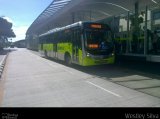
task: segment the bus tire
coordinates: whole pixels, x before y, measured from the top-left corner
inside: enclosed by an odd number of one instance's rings
[[[67,65],[71,65],[71,56],[68,54],[66,54],[65,57],[65,62]]]
[[[46,49],[44,54],[45,56],[45,58],[49,58],[48,57]]]

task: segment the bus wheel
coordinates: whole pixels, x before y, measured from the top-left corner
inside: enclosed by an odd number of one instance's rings
[[[45,52],[45,58],[48,58],[46,49]]]
[[[67,65],[71,65],[71,59],[70,55],[67,54],[65,57],[65,62]]]

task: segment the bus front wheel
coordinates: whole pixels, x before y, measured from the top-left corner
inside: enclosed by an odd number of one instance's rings
[[[68,54],[66,55],[65,56],[65,62],[67,65],[71,65],[71,58],[69,54]]]
[[[46,49],[44,54],[45,56],[45,58],[49,58],[48,57]]]

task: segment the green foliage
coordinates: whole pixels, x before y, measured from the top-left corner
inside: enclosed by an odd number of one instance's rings
[[[15,37],[16,37],[16,36],[12,29],[12,23],[9,22],[5,19],[0,17],[0,50],[4,49],[2,48],[8,46],[8,38]]]
[[[7,20],[0,17],[0,36],[4,36],[8,38],[11,37],[16,37],[16,36],[12,29],[11,30],[12,26],[12,23],[8,22]]]

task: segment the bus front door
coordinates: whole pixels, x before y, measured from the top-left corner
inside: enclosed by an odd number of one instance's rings
[[[73,53],[72,51],[73,55],[72,58],[73,56],[73,61],[78,63],[79,61],[79,55],[78,51],[79,47],[80,35],[80,33],[78,30],[74,31],[73,38]]]

